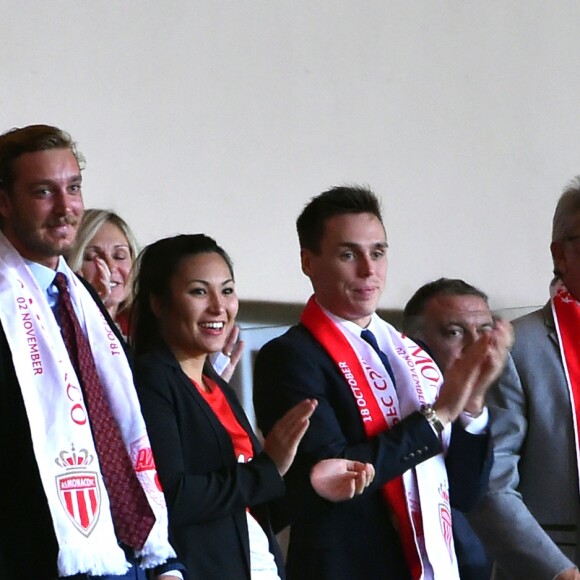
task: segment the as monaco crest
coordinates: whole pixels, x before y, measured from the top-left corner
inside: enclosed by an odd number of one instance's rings
[[[100,511],[101,499],[99,481],[97,473],[92,471],[88,471],[87,467],[94,461],[94,457],[85,448],[78,451],[72,446],[70,451],[62,451],[54,461],[66,471],[56,477],[56,484],[59,499],[68,516],[79,532],[86,536],[89,536],[98,520]]]

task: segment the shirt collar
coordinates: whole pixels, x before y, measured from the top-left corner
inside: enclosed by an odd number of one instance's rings
[[[376,335],[377,327],[377,322],[378,316],[375,311],[371,317],[369,324],[366,328],[364,328],[353,322],[340,317],[334,314],[328,310],[318,303],[320,307],[330,319],[334,321],[337,325],[342,325],[346,328],[353,334],[360,336],[361,332],[366,329],[371,331],[372,333]]]
[[[56,270],[43,265],[39,263],[30,261],[25,259],[25,262],[35,279],[41,289],[47,296],[52,297],[57,295],[58,291],[54,283],[54,279],[57,272],[65,273],[65,259],[60,255]]]

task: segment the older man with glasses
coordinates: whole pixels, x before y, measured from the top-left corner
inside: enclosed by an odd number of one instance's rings
[[[559,580],[580,579],[578,566],[580,559],[578,529],[580,518],[579,475],[580,361],[580,200],[580,177],[576,177],[560,196],[553,219],[551,251],[555,275],[550,288],[551,298],[544,307],[515,321],[515,343],[506,368],[497,386],[488,393],[495,460],[488,495],[470,516],[471,521],[496,563],[496,579]]]

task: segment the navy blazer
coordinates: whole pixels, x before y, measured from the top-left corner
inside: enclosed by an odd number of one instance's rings
[[[10,349],[4,330],[0,325],[0,394],[2,402],[0,406],[0,455],[3,465],[0,481],[0,545],[1,549],[0,578],[34,578],[40,580],[53,580],[57,575],[57,558],[58,548],[51,517],[33,450],[30,428],[20,387],[16,374]]]
[[[442,452],[440,441],[427,421],[419,412],[411,414],[394,427],[367,440],[354,397],[334,362],[304,326],[298,325],[263,347],[256,360],[254,379],[254,402],[259,427],[267,434],[277,419],[288,409],[304,398],[317,398],[318,405],[306,434],[299,447],[296,461],[286,477],[288,500],[295,518],[292,523],[287,564],[288,580],[366,580],[370,578],[408,579],[409,575],[400,540],[381,492],[383,484],[428,458]],[[452,505],[466,511],[476,503],[486,490],[492,460],[488,435],[471,435],[455,424],[446,458]],[[342,503],[329,503],[314,493],[305,474],[307,468],[317,461],[329,457],[342,457],[372,463],[377,471],[374,481],[361,496]]]
[[[255,453],[253,461],[238,464],[230,436],[208,404],[182,370],[171,351],[164,344],[152,352],[136,358],[135,365],[136,383],[159,475],[169,509],[171,542],[193,579],[214,580],[250,580],[250,558],[246,508],[250,509],[266,533],[280,572],[283,578],[281,555],[270,522],[268,502],[284,495],[284,483],[271,459],[264,453],[233,391],[207,364],[205,370],[223,391],[236,417],[251,438]]]

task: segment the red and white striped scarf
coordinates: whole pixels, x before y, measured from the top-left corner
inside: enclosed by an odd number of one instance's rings
[[[562,360],[569,391],[572,408],[573,425],[575,430],[577,465],[580,466],[580,431],[579,427],[580,415],[580,304],[567,289],[561,280],[556,280],[550,288],[552,310],[557,333]]]
[[[389,358],[396,379],[396,390],[378,355],[369,344],[360,337],[360,328],[327,312],[311,297],[301,317],[301,322],[324,348],[341,372],[354,397],[367,438],[371,438],[388,429],[419,408],[421,404],[433,403],[442,382],[442,375],[430,356],[412,341],[402,335],[375,314],[371,323],[380,348]],[[459,578],[453,543],[447,477],[443,453],[423,462],[383,485],[383,494],[396,519],[406,558],[414,580],[429,579],[453,580]],[[443,433],[444,448],[448,445],[451,427],[449,425]]]

